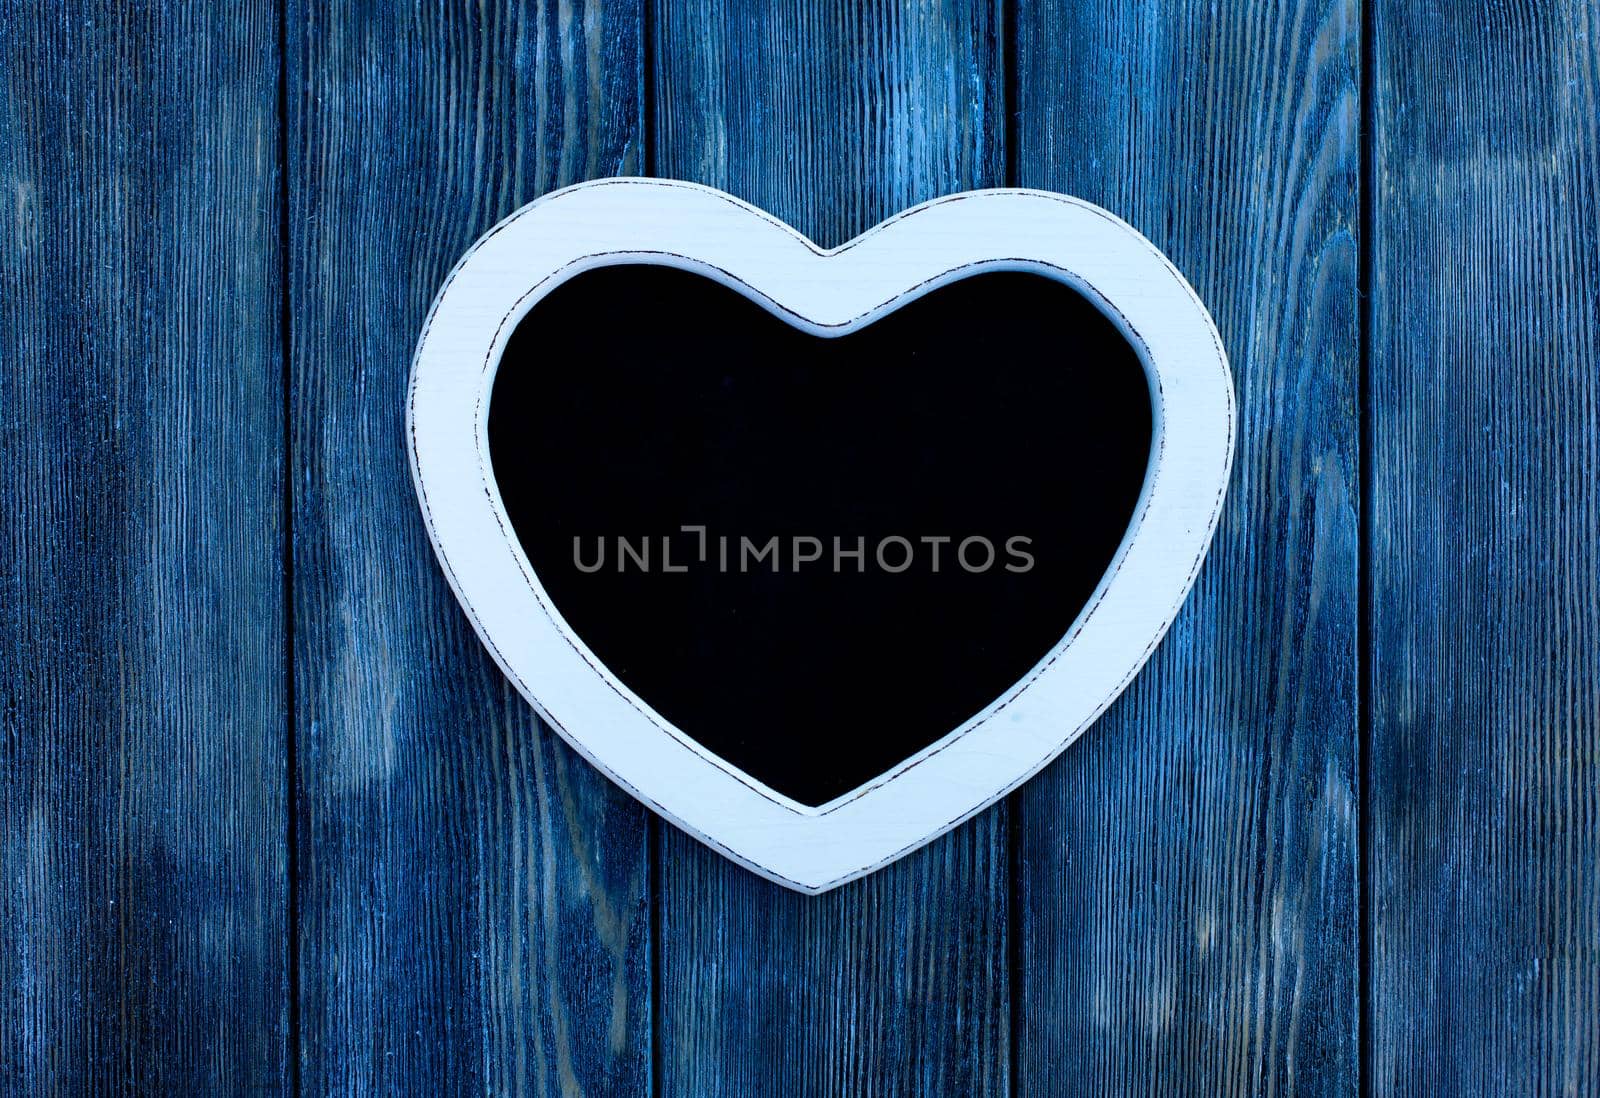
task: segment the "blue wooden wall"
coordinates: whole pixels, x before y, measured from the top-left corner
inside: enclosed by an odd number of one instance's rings
[[[1577,1094],[1600,1089],[1600,16],[1593,0],[555,0],[370,4],[17,1],[0,6],[0,976],[0,1085],[5,1093],[1078,1094]],[[480,649],[436,567],[415,507],[401,442],[402,392],[422,315],[448,268],[480,231],[543,191],[587,177],[636,172],[691,178],[733,190],[833,245],[910,203],[952,190],[1009,183],[1066,190],[1110,207],[1166,249],[1210,303],[1235,366],[1242,429],[1230,500],[1199,586],[1154,661],[1095,730],[1013,798],[890,869],[817,899],[779,891],[647,816],[542,727]]]

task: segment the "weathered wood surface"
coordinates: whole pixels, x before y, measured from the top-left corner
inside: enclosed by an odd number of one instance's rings
[[[1600,1081],[1600,166],[1600,15],[1580,0],[1524,6],[1295,0],[1286,6],[970,0],[854,5],[677,0],[325,6],[12,5],[1,10],[0,451],[0,1091],[703,1094],[1096,1093],[1591,1093]],[[758,202],[830,245],[940,191],[1007,182],[1071,190],[1119,212],[1170,252],[1216,313],[1240,386],[1240,446],[1228,514],[1193,599],[1152,665],[1105,720],[1017,798],[887,871],[817,900],[770,887],[646,816],[539,726],[478,647],[436,568],[413,503],[400,429],[408,356],[434,289],[477,233],[537,193],[586,176],[647,170],[708,181]],[[1369,99],[1360,93],[1363,13],[1371,30]],[[1364,344],[1357,300],[1364,250],[1371,295]],[[1360,786],[1362,686],[1370,733]],[[1364,108],[1370,189],[1360,189]]]
[[[538,724],[477,642],[441,576],[416,507],[401,435],[410,356],[430,301],[458,256],[495,221],[546,190],[587,177],[636,172],[641,152],[641,9],[636,1],[591,4],[291,5],[287,21],[295,718],[298,773],[300,1064],[305,1093],[502,1092],[642,1094],[650,1086],[648,850],[645,814]]]
[[[659,1092],[672,1095],[999,1094],[1009,1087],[1007,816],[1001,806],[879,874],[818,898],[801,897],[754,877],[670,828],[661,829],[659,880]],[[998,8],[979,3],[735,3],[665,0],[654,8],[654,173],[713,184],[769,209],[826,246],[840,243],[904,207],[945,192],[1003,182],[1003,85]]]
[[[1371,1064],[1377,1094],[1588,1094],[1600,1089],[1600,10],[1580,0],[1550,2],[1499,6],[1377,3],[1374,14],[1370,467],[1372,473]]]
[[[280,485],[283,467],[278,226],[276,14],[268,3],[189,11],[177,5],[29,3],[0,9],[0,369],[0,937],[0,1092],[23,1095],[135,1090],[147,1093],[244,1093],[282,1088],[289,1060],[285,800],[286,689]]]
[[[1172,257],[1211,307],[1232,362],[1239,404],[1239,433],[1229,499],[1211,553],[1189,602],[1149,666],[1097,727],[1022,792],[1014,825],[1018,854],[1018,1075],[1020,1093],[1350,1094],[1357,1082],[1359,447],[1358,380],[1360,8],[1353,0],[1302,0],[1281,5],[1028,0],[1017,10],[1015,182],[1077,193],[1126,218]]]

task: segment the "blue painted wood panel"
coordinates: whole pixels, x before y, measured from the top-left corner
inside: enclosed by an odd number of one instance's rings
[[[266,2],[192,10],[175,4],[21,3],[0,8],[0,427],[0,1091],[10,1094],[266,1092],[286,1086],[291,1036],[288,1013],[285,631],[279,213],[277,18]]]
[[[1380,1093],[1581,1094],[1600,1088],[1600,14],[1592,3],[1473,5],[1379,3],[1374,8],[1371,356],[1370,364],[1371,574],[1371,1081]]]
[[[673,1095],[1002,1094],[1008,1090],[1010,1049],[1008,825],[1002,805],[883,872],[820,897],[802,897],[757,878],[667,826],[659,846],[658,1046],[660,1093]],[[947,192],[1004,182],[1004,99],[998,6],[954,0],[931,3],[722,3],[715,0],[665,0],[654,8],[654,173],[716,185],[772,211],[826,246],[838,244],[907,206]]]
[[[1211,308],[1232,364],[1239,410],[1235,461],[1222,522],[1191,597],[1150,664],[1096,728],[1021,793],[1017,822],[1019,935],[1019,1080],[1023,1093],[1351,1094],[1359,1069],[1358,952],[1359,337],[1360,7],[1352,0],[1308,0],[1274,5],[1026,1],[1017,11],[1017,182],[1080,194],[1124,217],[1166,251]]]
[[[583,178],[637,171],[640,154],[641,13],[637,2],[595,4],[584,10],[532,3],[433,6],[292,4],[288,14],[289,278],[296,760],[298,764],[300,1071],[306,1093],[642,1093],[650,1079],[646,821],[643,810],[582,762],[540,723],[489,659],[443,580],[419,517],[403,444],[403,405],[411,354],[430,301],[458,256],[491,224],[546,190]]]

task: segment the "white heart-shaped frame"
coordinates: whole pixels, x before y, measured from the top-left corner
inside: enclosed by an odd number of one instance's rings
[[[1217,521],[1231,462],[1235,415],[1230,371],[1215,327],[1195,292],[1162,253],[1129,225],[1090,203],[1044,191],[996,190],[951,195],[908,210],[837,249],[821,249],[772,216],[715,189],[676,181],[608,178],[539,198],[493,228],[459,261],[433,304],[416,352],[406,410],[412,470],[428,530],[446,575],[481,639],[522,694],[573,747],[635,797],[717,850],[782,885],[809,893],[823,892],[900,858],[995,802],[1051,761],[1119,696],[1167,630],[1195,578]],[[516,324],[543,295],[583,270],[614,263],[658,263],[695,271],[736,289],[795,326],[821,336],[848,334],[933,288],[981,271],[1027,269],[1075,286],[1114,320],[1138,349],[1149,377],[1154,411],[1151,461],[1135,516],[1104,579],[1056,647],[1028,675],[961,727],[880,777],[821,807],[802,806],[737,770],[664,720],[596,659],[551,605],[511,528],[490,467],[487,404],[500,356]]]

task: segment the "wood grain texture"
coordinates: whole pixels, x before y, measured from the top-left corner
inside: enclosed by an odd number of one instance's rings
[[[281,497],[283,408],[279,310],[276,11],[269,3],[192,11],[178,4],[19,3],[0,9],[0,409],[0,961],[0,1089],[8,1094],[272,1092],[288,1081],[285,813],[286,682]]]
[[[1008,870],[1006,810],[999,807],[898,864],[819,898],[797,896],[739,869],[670,827],[661,828],[660,863],[658,1059],[663,1095],[996,1094],[1008,1088]],[[717,185],[782,217],[823,245],[837,244],[906,206],[942,193],[1002,182],[1004,124],[998,10],[986,3],[755,4],[667,0],[654,9],[655,174]]]
[[[1370,923],[1368,1083],[1378,1094],[1590,1093],[1600,1089],[1600,18],[1586,0],[1475,5],[1373,0],[1368,451],[1358,457],[1358,4],[1020,0],[1013,11],[978,2],[656,0],[652,89],[643,88],[641,0],[524,0],[484,5],[288,4],[285,55],[274,5],[20,3],[0,14],[0,928],[0,1093],[273,1093],[496,1091],[602,1094],[1350,1093],[1358,1083],[1358,909]],[[1225,523],[1190,604],[1151,665],[1104,721],[1010,803],[873,877],[817,899],[770,886],[645,815],[538,724],[478,645],[437,570],[414,503],[400,432],[409,355],[434,290],[475,235],[534,195],[582,177],[643,170],[645,90],[654,94],[655,171],[724,186],[833,245],[903,207],[944,191],[1007,182],[1072,191],[1122,214],[1169,252],[1215,312],[1240,386],[1240,446]],[[1359,468],[1368,474],[1370,788],[1357,790]],[[1370,893],[1357,900],[1360,796],[1368,796]],[[289,806],[297,835],[298,921],[290,921]]]
[[[1151,663],[1097,727],[1021,793],[1015,823],[1019,856],[1018,1080],[1020,1093],[1353,1093],[1357,1078],[1359,470],[1359,6],[1351,0],[1305,0],[1278,5],[1027,1],[1017,10],[1017,183],[1077,193],[1126,218],[1167,252],[1211,308],[1232,363],[1239,402],[1238,448],[1222,524],[1190,601]]]
[[[1371,829],[1372,1075],[1376,1093],[1587,1094],[1600,1090],[1600,358],[1600,18],[1593,3],[1565,1],[1539,4],[1377,4],[1374,43],[1371,383],[1373,723]]]
[[[301,1067],[306,1093],[644,1093],[650,1082],[646,815],[543,728],[494,666],[449,592],[425,535],[406,463],[402,426],[410,356],[431,300],[451,266],[481,232],[541,192],[582,178],[636,171],[640,147],[641,13],[636,1],[578,3],[291,6],[288,20],[295,675],[299,792]]]

